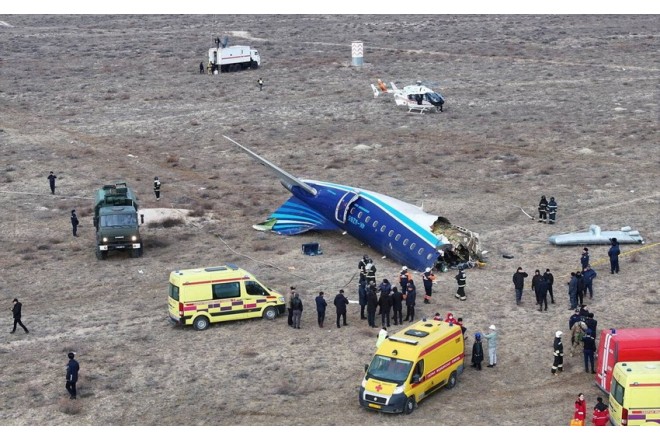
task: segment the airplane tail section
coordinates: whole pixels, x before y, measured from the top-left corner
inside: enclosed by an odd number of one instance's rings
[[[294,235],[303,233],[312,230],[338,230],[337,226],[329,221],[322,215],[294,196],[292,196],[281,206],[273,213],[269,217],[265,222],[252,226],[259,231],[272,231],[284,235]]]
[[[372,84],[370,84],[371,87],[374,93],[374,98],[378,97],[379,95],[379,91],[377,87]]]
[[[317,195],[317,190],[296,177],[281,169],[269,161],[262,157],[225,135],[223,135],[224,138],[241,148],[246,153],[258,162],[265,166],[272,173],[279,178],[283,185],[290,191],[292,187],[296,186],[312,195]]]
[[[399,90],[393,81],[392,83],[391,81],[391,84],[393,92],[398,92]]]

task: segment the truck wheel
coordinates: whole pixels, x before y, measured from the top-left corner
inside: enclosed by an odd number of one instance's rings
[[[277,312],[275,308],[271,306],[264,308],[263,314],[263,318],[265,318],[269,320],[274,320],[277,316]]]
[[[108,252],[106,251],[104,251],[96,250],[96,254],[97,260],[103,260],[107,259]]]
[[[208,328],[209,324],[209,319],[204,316],[198,316],[198,317],[194,319],[193,326],[196,330],[201,331],[202,331]]]
[[[257,69],[259,68],[259,64],[256,61],[252,60],[250,64],[250,67],[253,69]]]
[[[410,396],[406,401],[404,407],[404,413],[407,415],[411,414],[415,409],[416,407],[416,402],[414,396]]]
[[[446,385],[447,390],[448,389],[451,389],[456,386],[457,382],[457,375],[456,371],[455,371],[451,373],[451,374]]]

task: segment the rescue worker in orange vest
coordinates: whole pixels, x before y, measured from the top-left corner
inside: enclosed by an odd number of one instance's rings
[[[429,304],[432,296],[432,287],[436,277],[432,272],[430,267],[427,267],[422,277],[425,291],[424,302],[425,304]]]

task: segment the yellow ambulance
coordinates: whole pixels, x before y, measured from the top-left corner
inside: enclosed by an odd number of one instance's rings
[[[464,342],[461,327],[441,321],[425,319],[410,326],[387,338],[378,348],[370,364],[365,366],[365,374],[359,392],[359,402],[362,407],[387,413],[412,413],[420,401],[444,386],[449,389],[456,385],[458,375],[462,373],[464,368]]]
[[[642,361],[640,362],[622,362],[616,363],[613,372],[609,400],[609,412],[612,425],[633,426],[647,425],[660,426],[660,361]]]
[[[255,277],[246,271],[232,264],[222,266],[172,271],[169,278],[169,292],[168,307],[170,320],[179,325],[191,325],[198,330],[204,330],[212,323],[262,317],[272,320],[285,311],[285,301],[283,296],[260,283]]]

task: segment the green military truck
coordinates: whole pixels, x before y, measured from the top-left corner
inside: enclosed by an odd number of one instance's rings
[[[105,185],[96,192],[94,211],[94,225],[96,229],[96,257],[100,260],[106,259],[110,250],[122,250],[129,251],[131,257],[140,257],[143,252],[143,245],[139,230],[138,213],[138,201],[134,192],[123,181],[115,184]]]

